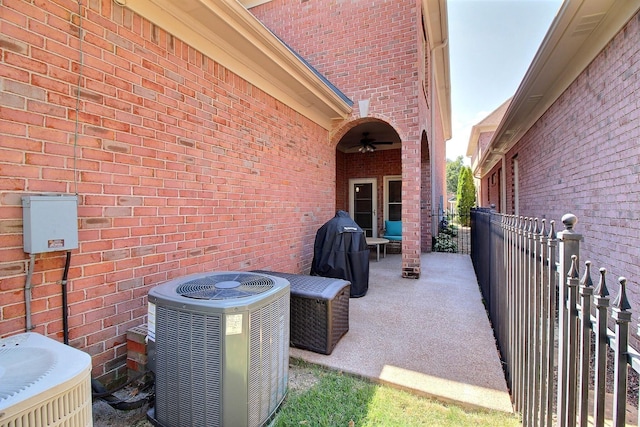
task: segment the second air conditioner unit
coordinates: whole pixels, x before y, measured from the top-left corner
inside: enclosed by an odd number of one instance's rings
[[[289,282],[281,278],[263,274],[239,272],[219,272],[192,275],[175,279],[151,289],[149,296],[148,332],[150,364],[155,374],[156,384],[156,407],[150,411],[149,417],[159,425],[169,427],[206,426],[261,426],[271,418],[286,395],[288,379],[289,339]]]
[[[39,334],[28,332],[0,339],[0,427],[28,426],[33,427],[61,427],[65,426],[88,427],[93,426],[91,384],[91,359],[89,355],[77,349],[70,347]]]

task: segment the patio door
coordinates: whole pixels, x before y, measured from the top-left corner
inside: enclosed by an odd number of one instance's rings
[[[349,179],[349,214],[360,227],[364,230],[367,237],[377,237],[377,182],[375,178],[370,178],[366,179]]]

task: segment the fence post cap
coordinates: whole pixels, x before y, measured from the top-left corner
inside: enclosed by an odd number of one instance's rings
[[[574,228],[578,220],[576,216],[570,213],[567,213],[562,218],[562,222],[565,229],[557,233],[557,237],[559,240],[570,241],[582,241],[582,235],[575,232]]]
[[[567,231],[573,231],[573,229],[578,220],[576,216],[574,214],[568,213],[562,217],[562,221]]]

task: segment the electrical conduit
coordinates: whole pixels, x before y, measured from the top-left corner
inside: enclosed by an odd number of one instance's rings
[[[26,332],[30,332],[33,328],[31,321],[31,296],[32,282],[32,278],[34,267],[36,254],[30,254],[30,258],[26,280],[25,289],[25,303],[26,325]]]
[[[66,261],[65,265],[62,279],[61,283],[62,287],[62,308],[63,334],[64,344],[68,345],[69,343],[68,313],[67,286],[67,281],[71,258],[71,251],[67,251],[66,256]]]

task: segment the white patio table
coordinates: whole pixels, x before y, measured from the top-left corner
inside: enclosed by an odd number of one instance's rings
[[[376,260],[379,261],[380,255],[380,245],[384,246],[383,247],[383,257],[386,257],[386,244],[389,243],[389,240],[384,238],[380,238],[366,237],[366,242],[368,246],[375,246],[376,248]]]

